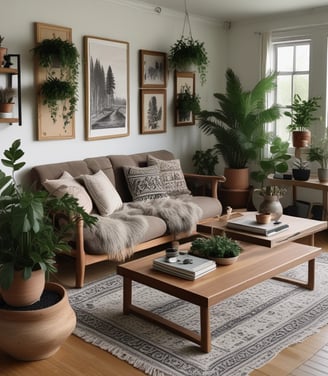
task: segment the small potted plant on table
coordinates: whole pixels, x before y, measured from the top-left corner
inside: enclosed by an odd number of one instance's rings
[[[193,241],[191,246],[190,253],[196,256],[204,257],[209,258],[215,260],[217,264],[222,265],[229,265],[237,261],[242,250],[240,244],[236,241],[228,237],[225,234],[220,236],[214,236],[207,238],[198,238]]]
[[[294,180],[305,181],[309,179],[311,170],[309,169],[309,165],[307,161],[306,161],[301,158],[296,158],[293,164],[292,172]]]
[[[308,161],[313,162],[317,161],[320,165],[320,167],[317,172],[319,181],[322,183],[327,183],[328,181],[328,138],[324,137],[318,144],[314,145],[314,144],[310,146],[308,153]]]

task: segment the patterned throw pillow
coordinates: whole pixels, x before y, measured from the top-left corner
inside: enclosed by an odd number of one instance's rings
[[[161,160],[150,155],[148,157],[148,166],[158,166],[160,170],[160,176],[165,190],[169,196],[178,196],[184,194],[189,194],[191,193],[187,186],[181,167],[180,160],[176,159],[177,160]]]
[[[83,186],[75,180],[75,178],[65,171],[59,179],[55,179],[51,180],[47,179],[42,184],[49,193],[57,197],[63,197],[66,193],[71,195],[77,199],[80,206],[83,207],[86,212],[89,213],[91,212],[93,207],[92,200]]]
[[[119,194],[109,179],[101,169],[98,172],[92,175],[81,175],[80,177],[83,181],[99,212],[100,216],[107,216],[111,214],[122,207],[123,203]]]
[[[134,201],[147,200],[151,199],[164,198],[168,197],[163,187],[159,173],[159,169],[157,166],[141,167],[128,167],[124,167],[124,172],[130,192]]]

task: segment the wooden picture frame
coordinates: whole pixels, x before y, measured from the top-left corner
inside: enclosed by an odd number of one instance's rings
[[[183,114],[177,109],[177,104],[178,94],[185,90],[189,90],[192,95],[195,95],[195,72],[181,72],[175,71],[174,89],[175,107],[175,125],[178,126],[195,125],[195,115],[191,112]]]
[[[64,126],[64,120],[58,117],[55,124],[51,118],[48,106],[44,104],[40,91],[40,87],[45,81],[47,77],[47,69],[39,66],[37,59],[34,60],[35,83],[37,88],[37,140],[41,141],[54,140],[75,139],[75,116],[72,117],[69,125]],[[35,22],[35,42],[39,43],[46,39],[58,38],[72,42],[72,29],[70,28],[54,25],[43,23]],[[57,70],[57,75],[60,75],[59,69],[55,67],[53,70]]]
[[[145,50],[139,50],[140,81],[140,88],[166,88],[167,82],[167,54],[162,52]]]
[[[140,89],[140,95],[141,99],[140,100],[141,134],[147,134],[166,133],[166,89],[156,89],[152,90],[148,89]]]
[[[129,136],[130,131],[129,124],[129,44],[128,42],[89,36],[84,36],[85,86],[85,116],[86,140],[95,140]],[[108,84],[110,79],[112,83]]]

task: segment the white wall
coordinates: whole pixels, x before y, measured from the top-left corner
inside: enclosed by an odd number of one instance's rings
[[[153,8],[148,6],[139,1],[115,0],[29,0],[26,4],[19,0],[12,0],[5,3],[6,17],[2,17],[0,34],[5,37],[3,45],[8,48],[8,53],[21,53],[22,73],[22,109],[23,123],[21,127],[14,125],[0,124],[0,153],[16,139],[21,138],[27,169],[34,165],[69,160],[80,159],[91,156],[148,151],[162,148],[173,151],[182,161],[183,166],[190,170],[192,166],[190,161],[194,151],[201,146],[200,130],[197,126],[175,127],[173,113],[173,71],[169,75],[167,90],[167,132],[155,135],[140,135],[139,130],[139,74],[138,53],[140,49],[168,52],[170,47],[181,35],[184,15],[163,9],[160,15],[154,12]],[[73,140],[36,141],[37,118],[36,113],[36,93],[34,88],[33,59],[30,49],[34,47],[34,21],[72,28],[73,41],[83,57],[83,36],[86,35],[126,41],[130,43],[130,136],[105,140],[85,141],[83,101],[84,97],[82,65],[80,75],[78,110],[75,117],[76,136]],[[207,107],[206,101],[211,101],[213,92],[222,90],[223,75],[226,67],[226,34],[221,26],[209,21],[195,18],[190,15],[193,37],[204,42],[209,55],[210,63],[207,83],[203,87],[196,81],[196,91],[200,94],[202,106]]]

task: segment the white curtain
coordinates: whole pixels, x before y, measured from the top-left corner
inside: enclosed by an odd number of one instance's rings
[[[267,32],[262,32],[260,35],[261,40],[260,53],[260,74],[261,78],[262,78],[271,73],[272,73],[272,35],[271,31]]]

